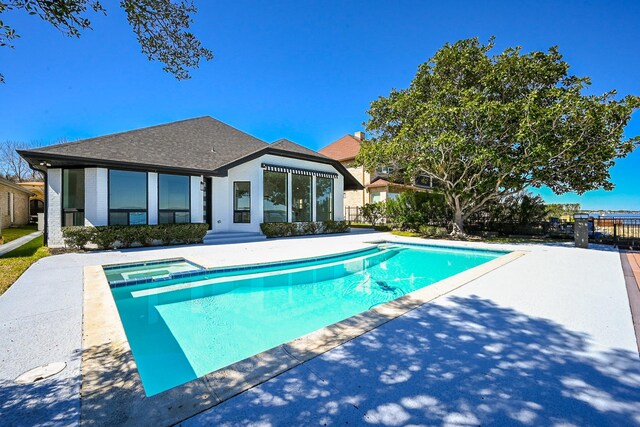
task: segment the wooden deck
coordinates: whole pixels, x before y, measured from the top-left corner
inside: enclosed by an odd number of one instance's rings
[[[626,254],[629,265],[635,280],[636,284],[640,290],[640,252],[628,252]]]
[[[621,252],[620,256],[628,294],[630,306],[639,352],[640,354],[640,252]]]

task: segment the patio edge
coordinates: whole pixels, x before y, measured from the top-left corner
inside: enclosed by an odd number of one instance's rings
[[[281,374],[317,356],[343,344],[523,256],[526,251],[514,251],[500,257],[420,289],[372,309],[288,342],[166,391],[150,397],[146,396],[111,290],[101,266],[88,266],[84,267],[82,377],[81,396],[81,426],[113,425],[173,425],[213,407],[226,400]]]

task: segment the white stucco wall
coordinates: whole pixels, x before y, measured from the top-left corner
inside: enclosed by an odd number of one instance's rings
[[[47,244],[52,247],[58,247],[63,246],[63,242],[61,228],[61,205],[62,201],[61,197],[62,189],[62,169],[48,169],[47,174],[47,186],[46,190],[47,204]]]
[[[200,223],[204,222],[203,217],[203,192],[201,188],[201,184],[204,178],[201,176],[190,176],[190,187],[191,195],[190,199],[191,223]]]
[[[344,216],[343,192],[344,177],[331,165],[270,155],[265,155],[229,170],[227,177],[212,177],[212,228],[214,232],[236,231],[241,232],[259,232],[263,214],[263,171],[261,164],[266,163],[285,167],[307,169],[334,173],[338,173],[338,178],[334,180],[334,220],[342,220]],[[85,168],[85,226],[108,225],[108,168]],[[62,169],[49,169],[47,187],[48,209],[47,222],[48,226],[49,246],[63,246],[61,228],[61,211]],[[234,181],[247,181],[251,183],[251,223],[233,224],[233,185]],[[203,206],[202,176],[190,176],[191,223],[204,223]],[[158,173],[148,172],[148,224],[158,224]],[[291,222],[291,192],[289,191],[289,208],[288,217]],[[314,176],[312,188],[312,198],[315,202],[315,180]],[[316,218],[316,211],[314,202],[312,213],[314,221]],[[289,188],[291,188],[291,174],[289,174]]]
[[[343,192],[344,184],[344,177],[331,165],[271,155],[266,155],[229,169],[227,177],[216,177],[212,178],[213,208],[213,232],[259,232],[263,214],[263,170],[260,164],[264,163],[286,167],[305,169],[327,172],[338,173],[338,178],[334,180],[334,220],[340,220],[344,218]],[[251,223],[233,223],[233,185],[234,181],[247,181],[251,183]],[[290,190],[288,204],[289,208],[288,217],[291,222],[291,193]],[[314,202],[315,199],[315,178],[312,187]],[[315,220],[315,201],[313,207],[313,217]],[[291,174],[289,174],[289,188],[291,188]]]
[[[148,220],[148,224],[153,225],[158,224],[158,174],[154,172],[150,172],[148,175],[148,211],[147,216]]]
[[[107,225],[108,221],[108,186],[107,182],[108,172],[107,168],[85,168],[85,226],[96,226]]]

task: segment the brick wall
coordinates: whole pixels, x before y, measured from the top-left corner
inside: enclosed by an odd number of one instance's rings
[[[0,201],[1,223],[2,229],[14,225],[24,225],[29,223],[29,195],[21,191],[4,184],[0,182]],[[13,193],[13,209],[14,213],[13,224],[11,221],[11,216],[9,210],[9,193]]]
[[[62,170],[53,168],[47,170],[47,188],[45,189],[46,193],[48,211],[47,214],[47,245],[51,247],[56,247],[63,246],[64,242],[62,237],[61,224],[61,206],[62,174]]]

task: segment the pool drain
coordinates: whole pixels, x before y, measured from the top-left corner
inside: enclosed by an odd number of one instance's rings
[[[28,371],[22,374],[15,379],[15,382],[19,384],[27,384],[34,383],[41,380],[46,379],[61,372],[67,366],[66,362],[56,362],[45,365],[39,366]]]

